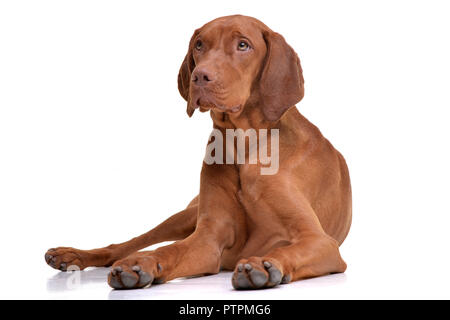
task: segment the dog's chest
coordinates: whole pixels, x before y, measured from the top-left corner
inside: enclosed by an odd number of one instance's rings
[[[238,197],[244,206],[250,202],[258,201],[263,191],[263,187],[262,186],[265,179],[260,173],[260,165],[256,165],[244,164],[239,167],[240,189],[238,193]]]

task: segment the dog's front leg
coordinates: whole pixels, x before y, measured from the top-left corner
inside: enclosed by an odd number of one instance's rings
[[[161,247],[153,251],[138,252],[124,259],[115,262],[112,270],[108,277],[109,284],[115,289],[128,289],[145,287],[153,283],[160,283],[180,277],[216,273],[220,270],[223,249],[230,248],[235,244],[238,225],[237,222],[243,219],[242,209],[236,197],[238,177],[233,166],[209,166],[205,164],[202,171],[197,222],[196,229],[189,237],[167,246]]]
[[[243,194],[242,199],[244,206],[253,212],[258,212],[262,216],[272,215],[277,222],[283,223],[288,235],[283,246],[274,248],[261,256],[255,256],[245,257],[237,263],[232,279],[233,286],[237,289],[258,289],[274,287],[279,284],[333,273],[344,272],[347,267],[340,254],[338,241],[326,234],[314,210],[307,199],[300,190],[290,189],[289,180],[286,175],[279,174],[278,176],[267,177],[261,181],[262,185],[258,187],[261,192],[255,195],[261,200],[251,201],[255,196],[251,197],[248,192]]]
[[[196,219],[198,212],[198,198],[196,197],[187,208],[167,219],[156,227],[146,233],[125,242],[118,244],[112,244],[106,247],[102,248],[87,250],[82,250],[70,247],[61,247],[50,249],[46,252],[45,257],[46,262],[52,267],[61,271],[74,270],[78,269],[82,270],[88,267],[94,266],[98,267],[111,266],[114,262],[151,245],[165,241],[171,241],[183,239],[193,233],[196,225]]]

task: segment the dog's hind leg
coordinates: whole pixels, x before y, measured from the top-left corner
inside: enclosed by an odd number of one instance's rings
[[[183,239],[192,234],[196,227],[198,208],[198,197],[194,198],[186,209],[172,216],[148,232],[123,243],[117,244],[113,244],[103,248],[88,250],[81,250],[69,247],[60,247],[48,250],[45,255],[46,262],[52,267],[65,272],[71,266],[75,266],[81,270],[91,266],[102,267],[111,265],[117,260],[124,258],[133,253],[148,246],[165,241],[173,241]]]

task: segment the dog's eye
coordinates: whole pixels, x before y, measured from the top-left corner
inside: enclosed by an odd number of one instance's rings
[[[195,45],[196,50],[201,50],[201,49],[203,45],[203,43],[199,40],[198,40]]]
[[[238,45],[238,48],[237,49],[241,51],[245,51],[249,49],[249,45],[248,43],[244,41],[240,41]]]

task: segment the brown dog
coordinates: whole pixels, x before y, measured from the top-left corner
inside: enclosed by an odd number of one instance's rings
[[[351,225],[351,190],[348,170],[344,159],[322,135],[319,130],[300,114],[294,105],[302,99],[304,92],[302,70],[297,55],[282,37],[254,18],[242,16],[231,16],[215,19],[194,32],[178,76],[179,91],[187,101],[187,111],[190,117],[196,108],[210,112],[215,129],[225,134],[226,129],[279,129],[279,169],[276,174],[262,175],[260,171],[263,164],[237,163],[229,164],[203,163],[199,196],[195,197],[186,209],[176,214],[145,234],[121,244],[114,244],[101,249],[83,250],[62,247],[49,250],[45,256],[47,263],[54,268],[65,271],[71,264],[83,269],[90,266],[114,266],[108,277],[109,284],[116,289],[140,288],[184,276],[218,273],[220,269],[233,270],[232,284],[237,289],[265,288],[301,279],[345,271],[347,266],[339,254],[339,246],[344,240]],[[173,244],[150,251],[137,251],[155,243],[176,240]],[[275,139],[272,133],[268,133],[269,142]],[[244,159],[249,160],[250,148]],[[278,150],[271,149],[272,155]]]

